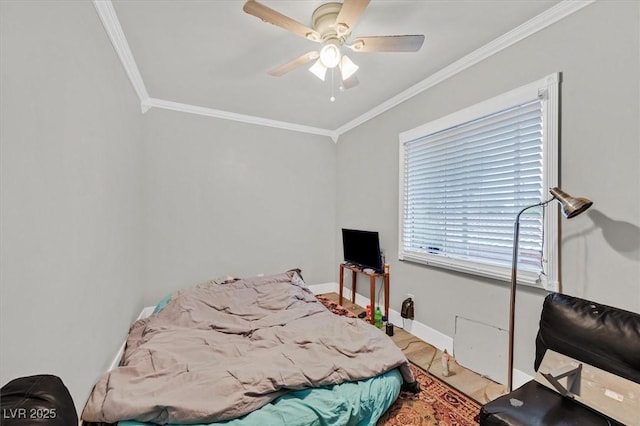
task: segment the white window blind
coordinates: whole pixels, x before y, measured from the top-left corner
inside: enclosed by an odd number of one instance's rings
[[[548,142],[548,92],[545,87],[503,95],[502,101],[498,102],[494,99],[436,124],[412,131],[401,140],[400,258],[479,274],[507,280],[510,275],[513,244],[513,226],[516,214],[524,207],[540,202],[547,198],[549,185],[556,177],[549,177],[546,165]],[[529,210],[521,218],[518,268],[526,283],[546,287],[548,251],[545,245],[546,224],[544,207]]]

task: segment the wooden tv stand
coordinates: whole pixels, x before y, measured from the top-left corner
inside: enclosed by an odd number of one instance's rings
[[[375,308],[375,287],[376,279],[379,277],[383,278],[384,292],[384,314],[388,319],[389,309],[389,289],[390,285],[389,270],[387,264],[383,273],[368,273],[357,267],[340,263],[339,295],[340,304],[343,304],[344,273],[345,269],[352,271],[351,294],[352,292],[351,302],[355,303],[356,286],[358,273],[370,277],[370,302],[372,309],[370,321],[373,324],[375,320],[374,318]]]

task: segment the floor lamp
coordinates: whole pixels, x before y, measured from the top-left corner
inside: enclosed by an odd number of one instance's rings
[[[573,197],[564,192],[559,187],[554,187],[549,190],[552,196],[549,200],[525,207],[517,214],[514,225],[514,233],[510,295],[509,327],[508,358],[508,369],[507,382],[508,392],[512,392],[513,378],[514,328],[515,304],[515,300],[517,281],[517,272],[520,220],[520,216],[527,210],[536,207],[546,205],[555,199],[562,205],[562,211],[564,216],[569,219],[574,217],[586,211],[593,203],[590,199]]]

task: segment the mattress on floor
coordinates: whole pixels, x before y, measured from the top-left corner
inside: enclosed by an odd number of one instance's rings
[[[237,426],[262,425],[268,426],[285,425],[375,425],[377,421],[398,397],[403,381],[403,375],[397,368],[380,375],[359,381],[348,381],[343,383],[290,391],[260,408],[241,417],[215,423],[220,425]],[[132,420],[119,421],[118,426],[149,426],[153,424]],[[172,295],[168,295],[156,306],[154,313],[160,312],[171,299]],[[214,423],[196,423],[201,426]],[[179,423],[168,423],[175,426]]]
[[[270,403],[240,418],[220,422],[214,424],[229,426],[304,426],[367,425],[375,425],[377,421],[398,397],[403,380],[398,369],[394,369],[384,374],[365,380],[354,382],[347,382],[337,385],[293,391],[282,396]],[[117,426],[149,426],[152,424],[133,421],[120,421]]]

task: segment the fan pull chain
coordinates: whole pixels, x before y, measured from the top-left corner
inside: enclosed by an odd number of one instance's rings
[[[334,89],[335,86],[334,81],[334,74],[335,68],[331,68],[331,95],[330,100],[331,102],[335,102]]]

